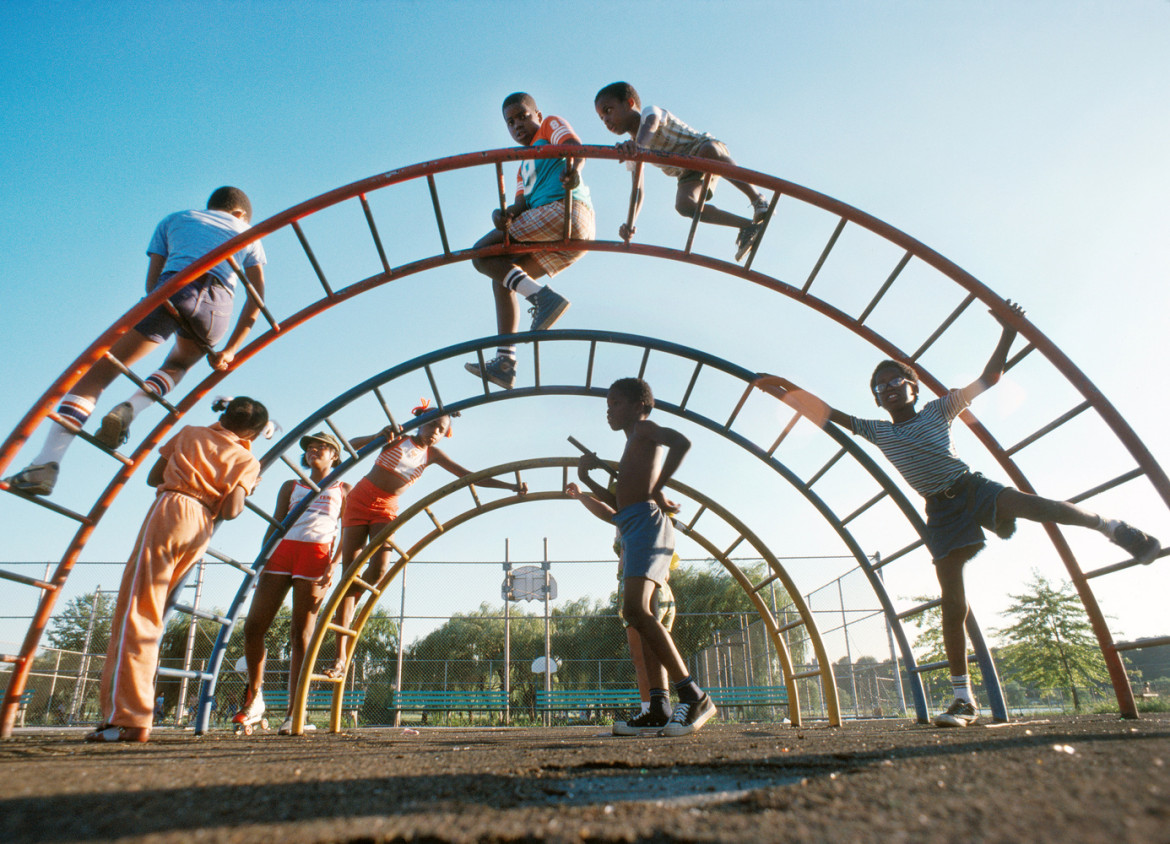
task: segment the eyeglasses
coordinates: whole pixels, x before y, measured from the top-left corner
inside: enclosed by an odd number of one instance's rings
[[[897,389],[908,383],[914,383],[904,376],[897,376],[884,383],[875,383],[872,388],[875,394],[879,395],[884,392],[887,388]]]

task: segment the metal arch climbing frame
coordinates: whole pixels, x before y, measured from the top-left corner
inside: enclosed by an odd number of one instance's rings
[[[815,508],[840,537],[865,574],[882,607],[907,670],[917,718],[925,723],[929,718],[920,674],[939,665],[918,666],[901,622],[909,613],[898,614],[870,559],[848,529],[848,523],[866,507],[840,517],[813,489],[823,471],[806,481],[792,471],[775,455],[781,441],[798,419],[795,413],[771,448],[757,444],[732,427],[752,391],[754,371],[680,344],[638,336],[608,332],[573,330],[512,335],[516,342],[532,342],[537,385],[493,393],[482,381],[479,390],[469,392],[476,382],[462,378],[455,384],[467,394],[460,398],[444,400],[435,389],[436,409],[430,414],[417,417],[400,429],[408,432],[441,412],[467,412],[473,408],[500,401],[550,395],[586,396],[604,400],[607,388],[593,384],[593,364],[598,344],[609,343],[641,349],[640,375],[645,369],[652,353],[690,369],[688,387],[680,399],[660,390],[655,409],[678,416],[726,439],[767,465]],[[373,413],[384,412],[394,423],[380,391],[395,380],[423,370],[433,388],[437,387],[434,372],[440,362],[493,347],[500,339],[494,336],[446,347],[394,366],[342,393],[292,428],[261,460],[264,467],[270,466],[306,434],[323,423],[332,425],[331,417],[350,405],[372,395],[377,401]],[[879,487],[867,506],[888,495],[919,536],[923,527],[920,516],[896,485],[853,440],[832,427],[826,432],[841,449],[831,462],[849,454]],[[540,363],[540,346],[560,342],[589,343],[589,354],[581,355],[580,386],[545,383]],[[733,408],[719,407],[706,414],[696,410],[693,390],[700,373],[706,369],[738,379],[744,390]],[[1006,720],[1007,712],[993,662],[972,612],[967,622],[976,656],[983,670],[993,717]],[[221,629],[207,669],[196,722],[197,732],[206,729],[224,650],[232,632],[230,624]],[[375,441],[342,462],[322,483],[327,487],[380,447]],[[251,578],[243,582],[226,617],[235,622],[251,589]],[[309,504],[308,495],[284,521],[291,525]],[[921,545],[921,539],[885,557],[889,562]],[[275,536],[261,552],[251,570],[256,572],[276,541]],[[761,392],[761,400],[773,401]]]
[[[306,652],[293,703],[293,735],[303,733],[307,695],[311,682],[324,682],[333,685],[333,700],[330,712],[330,731],[341,731],[344,679],[363,631],[381,595],[405,566],[435,539],[480,516],[516,504],[553,500],[571,500],[563,491],[568,468],[577,466],[579,457],[531,458],[491,467],[446,484],[407,508],[368,543],[365,549],[347,569],[321,611],[320,618],[332,620],[348,590],[356,585],[369,597],[358,605],[349,629],[330,622],[318,624]],[[818,668],[797,674],[775,618],[758,594],[758,587],[729,559],[727,550],[721,550],[690,523],[675,522],[677,527],[720,561],[745,590],[756,609],[779,656],[788,694],[789,718],[795,726],[801,725],[798,679],[819,678],[830,725],[839,726],[841,719],[832,667],[811,613],[785,569],[763,542],[729,511],[698,491],[685,485],[672,483],[668,486],[701,504],[700,514],[710,513],[724,519],[740,536],[735,544],[746,541],[768,565],[774,579],[782,580],[806,629],[817,658]],[[484,503],[473,492],[474,484],[484,478],[551,468],[563,469],[555,490],[515,495]],[[340,633],[350,639],[345,673],[337,680],[312,671],[322,645],[329,634]],[[377,547],[387,543],[398,556],[377,583],[367,583],[358,576]],[[430,510],[431,505],[465,490],[471,491],[472,504],[467,510],[440,522]],[[435,526],[406,550],[394,543],[395,535],[410,526],[410,521],[425,514]]]
[[[690,237],[684,248],[605,241],[571,241],[574,249],[645,255],[680,261],[737,276],[791,298],[833,320],[889,356],[916,360],[942,336],[975,299],[1017,326],[1028,345],[1011,363],[1036,350],[1085,400],[1012,448],[1004,449],[969,413],[963,418],[1016,485],[1029,492],[1033,488],[1011,456],[1085,411],[1094,411],[1134,460],[1137,468],[1125,468],[1114,477],[1071,498],[1079,502],[1144,475],[1165,507],[1170,508],[1170,480],[1132,429],[1093,383],[1047,338],[1028,321],[1011,318],[1002,299],[952,262],[895,228],[851,206],[786,180],[706,159],[639,152],[635,165],[671,164],[749,183],[773,193],[762,233],[742,266],[691,251]],[[0,475],[4,475],[21,447],[45,419],[68,425],[52,409],[93,363],[104,358],[117,337],[179,288],[248,243],[287,227],[294,231],[326,295],[277,322],[266,305],[261,310],[272,327],[242,350],[232,365],[233,370],[296,326],[338,303],[407,275],[474,257],[564,248],[564,242],[538,245],[507,244],[479,249],[451,250],[445,233],[435,175],[478,166],[500,167],[504,162],[569,156],[588,159],[621,160],[612,147],[541,147],[484,151],[435,160],[397,169],[327,192],[264,221],[188,267],[135,306],[90,345],[43,394],[0,447]],[[130,455],[111,453],[121,466],[88,512],[75,512],[50,501],[28,499],[79,526],[51,578],[40,580],[0,569],[0,578],[37,590],[37,607],[19,654],[0,655],[0,661],[15,664],[0,713],[0,736],[10,735],[33,656],[59,594],[94,528],[125,483],[175,423],[228,373],[212,373],[183,399]],[[914,258],[965,292],[963,301],[915,351],[908,354],[865,324],[867,318]],[[809,292],[843,231],[849,223],[898,247],[904,254],[857,317]],[[299,224],[317,212],[354,199],[360,202],[383,271],[334,291]],[[426,178],[443,247],[441,254],[391,266],[366,195],[389,186]],[[802,285],[789,284],[753,266],[781,198],[824,211],[837,219],[836,227]],[[1130,568],[1132,560],[1084,571],[1057,528],[1045,526],[1080,595],[1104,655],[1123,716],[1136,717],[1136,709],[1118,651],[1162,642],[1114,643],[1088,580]],[[922,382],[938,393],[941,381],[920,366]]]

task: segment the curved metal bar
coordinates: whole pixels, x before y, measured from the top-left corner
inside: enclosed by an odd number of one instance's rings
[[[878,294],[879,298],[912,256],[917,258],[968,292],[966,303],[979,299],[997,315],[1016,325],[1020,332],[1088,402],[1132,456],[1166,506],[1170,508],[1170,480],[1125,420],[1079,368],[1030,322],[1011,316],[1003,299],[948,259],[897,229],[845,203],[783,179],[708,159],[640,152],[635,164],[670,164],[747,182],[774,191],[770,211],[781,194],[839,217],[838,230],[848,221],[902,248],[906,255]],[[133,307],[93,343],[58,377],[0,446],[0,476],[38,425],[51,414],[54,405],[130,326],[190,280],[247,244],[326,208],[353,198],[367,206],[364,195],[375,190],[424,177],[431,183],[437,173],[505,162],[569,156],[613,160],[622,159],[613,147],[545,147],[492,150],[449,157],[397,169],[346,185],[297,205],[262,222],[197,261]],[[829,317],[890,356],[906,359],[913,357],[829,303],[770,276],[714,258],[663,247],[608,241],[570,241],[574,249],[619,252],[669,258],[738,276],[781,293]],[[79,530],[52,578],[55,589],[43,591],[0,708],[0,736],[10,736],[19,702],[43,628],[78,555],[92,531],[92,523]],[[1133,695],[1110,632],[1088,580],[1057,527],[1044,526],[1076,587],[1104,654],[1123,716],[1137,717]],[[363,280],[298,312],[301,321],[347,299],[406,274],[481,255],[540,251],[551,246],[506,244],[478,250],[450,251]],[[165,419],[100,497],[90,514],[100,518],[142,459],[194,401],[185,400],[178,406],[179,416]],[[1021,490],[1032,491],[1032,485],[995,439],[967,413],[964,420]],[[283,320],[271,331],[255,339],[234,362],[233,370],[299,323]],[[226,373],[213,373],[187,397],[202,397]],[[938,394],[943,384],[923,369],[920,379]]]
[[[442,486],[413,504],[370,540],[363,552],[350,564],[321,610],[320,618],[332,618],[352,585],[376,549],[386,543],[416,517],[428,512],[434,503],[473,486],[477,480],[531,469],[566,468],[578,465],[578,456],[528,459],[499,465],[473,473]],[[479,503],[437,525],[401,554],[374,586],[376,591],[358,605],[350,628],[355,634],[347,652],[346,674],[365,626],[382,594],[407,563],[437,538],[480,516],[506,507],[528,502],[571,499],[560,490],[514,495],[486,503]],[[688,486],[670,483],[669,487],[690,497],[732,525],[757,550],[773,572],[792,590],[789,594],[802,618],[818,659],[818,669],[831,725],[840,725],[840,715],[833,672],[813,617],[780,562],[759,538],[729,512],[705,495]],[[313,681],[328,682],[334,686],[329,730],[340,733],[344,680],[333,680],[312,672],[321,647],[331,630],[329,624],[318,624],[307,648],[293,701],[293,734],[302,734],[309,686]],[[790,658],[771,614],[758,596],[751,591],[748,579],[721,551],[715,554],[750,596],[781,658],[789,699],[790,718],[795,726],[800,723],[798,690]],[[713,544],[698,532],[679,524],[679,528],[709,550],[714,550]]]
[[[769,466],[808,501],[834,529],[863,570],[889,622],[905,665],[917,719],[925,724],[930,716],[913,650],[882,580],[876,575],[865,552],[836,513],[804,481],[767,450],[722,423],[682,406],[658,397],[655,407],[698,425],[730,441]],[[260,460],[265,470],[326,418],[400,377],[432,367],[436,362],[498,345],[500,338],[492,336],[450,346],[403,362],[363,381],[330,401],[292,428]],[[566,342],[613,343],[668,354],[725,374],[750,384],[757,375],[749,369],[681,344],[634,335],[588,330],[559,330],[511,335],[514,342]],[[607,389],[599,386],[574,386],[561,384],[474,395],[444,403],[444,412],[465,412],[476,407],[500,401],[548,395],[572,395],[604,399]],[[925,527],[917,511],[877,463],[849,437],[832,426],[825,432],[878,483],[920,535]],[[323,483],[327,486],[343,476],[380,445],[371,442],[355,457],[347,457]],[[203,686],[196,726],[197,733],[206,729],[215,692],[213,682]],[[994,718],[1006,720],[1007,714],[999,684],[988,680],[987,687]],[[226,627],[220,630],[208,671],[218,677],[223,651],[232,631]],[[253,582],[248,578],[241,586],[226,616],[236,621]],[[974,647],[981,665],[994,665],[993,661],[980,636]],[[310,503],[308,495],[285,519],[290,525]],[[402,430],[408,431],[432,418],[430,414],[412,419]],[[254,570],[271,550],[266,546],[259,554]],[[972,615],[973,631],[979,631]],[[993,670],[984,673],[994,679]]]

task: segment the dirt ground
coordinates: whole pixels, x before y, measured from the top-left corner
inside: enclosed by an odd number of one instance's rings
[[[78,731],[27,730],[0,744],[0,842],[312,842],[715,841],[1170,842],[1170,714],[1126,721],[1104,714],[945,730],[892,721],[849,723],[845,728],[710,724],[698,734],[681,739],[617,738],[598,726],[538,729],[366,729],[334,735],[319,731],[299,738],[260,734],[245,739],[220,730],[198,738],[188,732],[157,730],[149,745],[85,745]]]

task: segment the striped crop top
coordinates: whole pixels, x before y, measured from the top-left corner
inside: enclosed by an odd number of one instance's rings
[[[382,450],[375,462],[377,466],[398,475],[409,484],[413,484],[423,473],[428,464],[430,447],[417,445],[409,435],[390,444]]]

